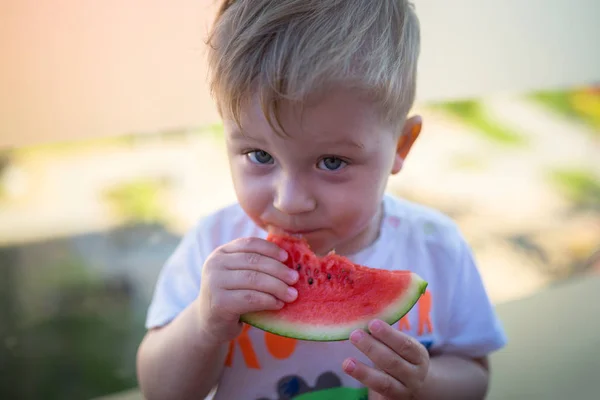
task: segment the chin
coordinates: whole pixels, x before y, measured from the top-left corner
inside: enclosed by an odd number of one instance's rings
[[[312,234],[304,235],[303,236],[307,241],[314,252],[319,255],[323,256],[335,249],[337,241],[333,240],[322,232],[313,232]]]

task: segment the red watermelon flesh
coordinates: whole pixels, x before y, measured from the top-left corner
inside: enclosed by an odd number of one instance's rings
[[[365,329],[370,320],[377,318],[392,324],[396,322],[412,309],[427,287],[427,282],[411,271],[398,270],[394,271],[372,268],[352,263],[349,259],[333,253],[320,258],[312,252],[307,242],[299,238],[280,235],[270,235],[267,239],[288,252],[289,256],[285,264],[299,272],[300,278],[294,286],[298,291],[298,297],[294,302],[288,303],[280,310],[249,313],[242,316],[243,322],[269,332],[283,336],[305,340],[324,341],[346,340],[354,329]]]

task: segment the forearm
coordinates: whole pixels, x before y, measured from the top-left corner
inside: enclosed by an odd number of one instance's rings
[[[139,384],[144,397],[150,400],[157,399],[192,399],[204,398],[216,384],[222,371],[227,349],[226,344],[217,344],[214,339],[210,338],[199,324],[194,304],[185,310],[173,321],[165,327],[147,334],[139,348],[137,364]]]
[[[440,400],[456,400],[484,399],[487,393],[489,376],[486,361],[479,362],[469,359],[451,355],[440,355],[431,357],[429,371],[419,398],[425,400],[433,399]]]

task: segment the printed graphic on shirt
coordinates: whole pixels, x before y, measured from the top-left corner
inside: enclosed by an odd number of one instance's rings
[[[271,399],[263,397],[256,400],[321,400],[334,399],[357,400],[368,400],[368,390],[365,388],[354,388],[342,387],[341,379],[334,372],[328,371],[319,376],[315,385],[312,389],[303,378],[295,375],[282,377],[277,383],[277,399]]]
[[[419,300],[411,312],[404,317],[395,325],[400,330],[412,334],[428,349],[433,345],[433,332],[434,328],[431,321],[432,303],[432,297],[431,293],[428,289]],[[240,350],[237,354],[241,353],[246,367],[252,369],[261,369],[261,362],[258,358],[255,349],[248,332],[252,327],[248,325],[244,325],[242,332],[237,338],[229,343],[229,350],[225,362],[225,366],[232,366],[234,354],[236,354],[236,348]],[[284,360],[292,356],[296,348],[297,340],[265,332],[263,336],[268,354],[275,359]],[[417,326],[413,327],[410,322],[409,316],[417,311]],[[269,360],[261,360],[266,362]]]
[[[309,393],[297,396],[292,399],[294,400],[329,400],[333,399],[356,400],[368,400],[368,389],[364,388],[357,388],[342,387],[338,388],[327,389],[322,391]]]

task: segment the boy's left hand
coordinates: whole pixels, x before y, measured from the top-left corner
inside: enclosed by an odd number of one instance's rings
[[[361,330],[354,331],[350,337],[350,341],[373,362],[375,368],[366,365],[352,358],[346,359],[343,364],[343,368],[346,373],[361,382],[372,391],[376,392],[386,399],[413,399],[420,390],[427,375],[429,367],[429,355],[427,350],[416,340],[380,320],[373,320],[369,325],[370,335]]]

